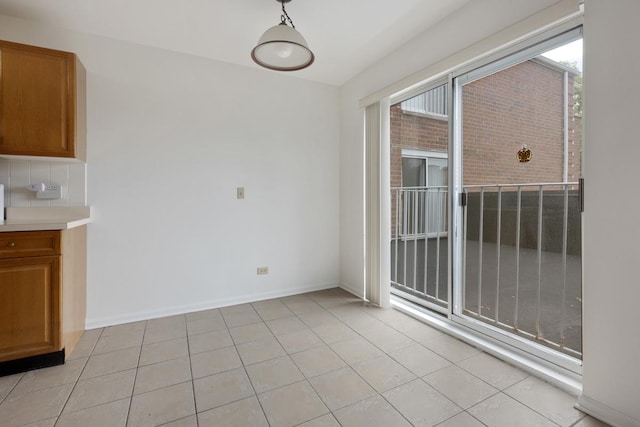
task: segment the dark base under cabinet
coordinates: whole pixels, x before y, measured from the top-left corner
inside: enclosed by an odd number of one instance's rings
[[[65,358],[65,350],[63,349],[56,352],[13,360],[2,362],[0,362],[0,377],[27,371],[64,364]]]
[[[66,356],[72,353],[84,331],[86,314],[86,224],[68,229],[31,231],[0,231],[0,376],[63,364]]]

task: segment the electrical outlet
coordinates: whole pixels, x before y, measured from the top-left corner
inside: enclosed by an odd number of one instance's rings
[[[244,187],[237,187],[237,199],[244,199],[245,197],[245,191]]]
[[[46,184],[45,191],[39,191],[35,194],[37,199],[61,199],[62,197],[61,186],[57,184],[49,183],[51,184]]]
[[[257,270],[257,275],[264,275],[268,274],[268,267],[258,267]]]

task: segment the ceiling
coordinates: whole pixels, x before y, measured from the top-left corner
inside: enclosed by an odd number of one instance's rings
[[[281,10],[278,0],[54,0],[0,0],[0,14],[21,18],[67,29],[175,51],[242,65],[257,67],[250,59],[250,52],[263,32],[268,28],[279,23]],[[471,0],[294,0],[285,7],[296,27],[304,35],[317,60],[310,68],[291,73],[305,79],[336,85],[344,83],[395,49],[466,4]]]

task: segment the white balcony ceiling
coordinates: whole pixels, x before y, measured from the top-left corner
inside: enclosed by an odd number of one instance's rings
[[[279,23],[280,3],[275,0],[6,0],[0,0],[0,14],[21,18],[68,29],[199,56],[236,64],[257,67],[250,59],[250,51],[266,28]],[[387,54],[466,4],[471,0],[293,0],[286,7],[297,28],[305,37],[316,56],[316,62],[308,69],[292,73],[302,78],[337,85],[344,83]]]

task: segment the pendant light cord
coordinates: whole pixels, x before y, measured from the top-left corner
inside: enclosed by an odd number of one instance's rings
[[[286,23],[287,19],[289,23],[290,23],[291,27],[295,29],[295,26],[292,21],[285,9],[285,1],[283,0],[281,0],[282,9],[283,15],[281,15],[281,23],[284,23],[286,26]],[[285,18],[286,16],[286,20]]]

